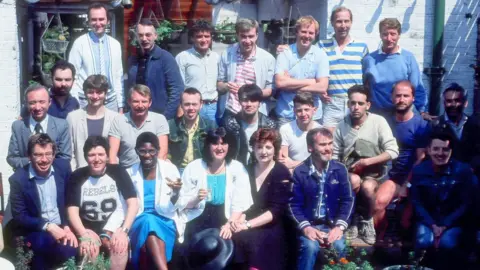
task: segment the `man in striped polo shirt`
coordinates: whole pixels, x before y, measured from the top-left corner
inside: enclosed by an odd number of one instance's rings
[[[356,40],[349,35],[352,24],[353,18],[351,10],[343,6],[341,6],[332,11],[330,19],[332,25],[335,33],[330,39],[320,40],[319,47],[325,51],[329,59],[330,75],[327,94],[331,98],[330,102],[325,102],[324,106],[323,125],[333,132],[338,124],[344,117],[348,115],[348,99],[347,92],[349,88],[357,84],[362,85],[362,60],[368,53],[368,48],[366,43]]]

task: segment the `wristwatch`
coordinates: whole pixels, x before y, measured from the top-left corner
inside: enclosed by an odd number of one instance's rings
[[[129,233],[129,228],[125,227],[121,227],[121,230],[127,234]]]
[[[346,230],[346,227],[345,226],[340,224],[341,225],[337,225],[337,226],[342,232]]]
[[[252,227],[249,221],[245,221],[245,225],[246,225],[248,229],[252,229],[250,228]]]

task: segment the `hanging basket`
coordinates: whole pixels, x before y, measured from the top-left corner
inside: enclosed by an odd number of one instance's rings
[[[50,53],[54,53],[63,54],[66,52],[69,42],[67,38],[69,34],[63,26],[59,14],[55,14],[57,15],[52,16],[48,22],[47,26],[41,38],[41,42],[43,51]],[[54,17],[58,17],[58,25],[54,27],[50,27],[52,21]]]
[[[225,44],[233,44],[237,42],[236,33],[235,31],[223,31],[219,30],[221,31],[215,31],[214,34],[214,41],[219,42]]]

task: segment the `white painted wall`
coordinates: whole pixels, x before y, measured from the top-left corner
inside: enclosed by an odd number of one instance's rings
[[[16,12],[16,0],[3,0],[0,4],[0,94],[0,171],[2,174],[3,185],[5,194],[9,194],[8,178],[12,173],[10,166],[6,163],[6,159],[11,131],[11,124],[19,114],[20,108],[20,63],[18,31]]]

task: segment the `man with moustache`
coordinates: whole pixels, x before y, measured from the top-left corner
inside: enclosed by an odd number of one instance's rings
[[[109,162],[113,164],[119,163],[123,168],[128,168],[140,161],[135,151],[136,140],[139,134],[148,131],[152,132],[158,136],[161,149],[158,153],[158,158],[164,160],[167,158],[168,148],[168,140],[169,128],[168,123],[163,115],[149,111],[152,104],[152,94],[150,89],[144,85],[135,85],[129,90],[128,99],[128,104],[131,109],[128,113],[119,115],[115,117],[111,125],[108,138],[110,147],[109,156]]]
[[[432,267],[436,269],[468,269],[465,264],[468,260],[469,249],[475,240],[474,235],[469,233],[467,229],[472,227],[475,221],[470,210],[478,193],[478,182],[469,165],[460,162],[452,158],[452,137],[447,133],[434,133],[430,137],[427,152],[430,158],[424,161],[413,169],[412,176],[411,197],[415,213],[414,220],[416,224],[414,245],[416,254],[420,254],[425,249],[429,256],[435,255]]]
[[[137,84],[147,85],[151,91],[151,105],[150,110],[156,113],[163,114],[167,120],[172,119],[176,116],[177,111],[180,101],[180,96],[184,89],[184,85],[182,77],[174,57],[167,51],[162,49],[154,43],[157,38],[157,34],[154,26],[151,20],[142,18],[136,27],[136,32],[139,44],[139,48],[136,56],[131,56],[128,60],[128,78],[125,83],[125,89],[128,89]]]
[[[276,127],[275,122],[265,115],[259,112],[261,101],[263,98],[263,93],[261,88],[255,84],[245,84],[239,88],[238,95],[241,106],[241,111],[237,114],[224,117],[222,125],[227,131],[235,135],[237,142],[237,152],[235,156],[235,159],[241,162],[246,166],[250,163],[250,157],[253,150],[250,145],[250,138],[254,132],[261,128],[270,128],[275,129]]]
[[[374,227],[373,216],[375,208],[376,192],[379,185],[379,181],[383,179],[386,174],[386,163],[391,160],[396,159],[399,153],[397,143],[386,120],[381,116],[368,112],[370,105],[370,91],[362,85],[355,85],[348,90],[349,104],[350,113],[338,126],[335,132],[333,150],[333,158],[343,162],[349,171],[349,175],[353,190],[357,195],[356,212],[346,236],[348,240],[360,236],[362,240],[368,244],[373,245],[376,240],[376,235]]]
[[[427,146],[430,133],[430,128],[428,122],[419,115],[413,112],[413,105],[415,93],[415,89],[410,81],[405,80],[397,83],[393,86],[392,101],[396,108],[395,118],[390,119],[393,134],[397,141],[399,148],[399,156],[393,161],[391,170],[389,172],[389,179],[382,183],[379,187],[376,194],[375,210],[375,214],[374,218],[377,231],[377,239],[382,240],[385,232],[388,226],[388,222],[385,215],[387,207],[393,199],[401,195],[406,196],[410,173],[413,166],[420,163],[425,156]]]
[[[295,96],[293,100],[296,119],[280,127],[280,132],[282,139],[282,144],[278,160],[291,170],[307,159],[310,154],[306,140],[306,136],[308,131],[314,128],[321,127],[319,123],[313,120],[316,110],[314,98],[312,94],[308,92],[300,92]]]
[[[210,49],[212,42],[212,34],[214,29],[210,23],[204,20],[197,20],[189,29],[189,34],[190,38],[193,43],[193,47],[180,53],[176,57],[176,61],[178,65],[186,88],[194,88],[201,92],[202,104],[199,114],[202,117],[214,122],[217,109],[218,94],[217,89],[217,85],[219,55]]]
[[[381,48],[367,55],[363,60],[363,70],[364,82],[371,90],[372,95],[371,110],[374,113],[379,114],[387,118],[393,116],[395,108],[391,100],[392,86],[399,81],[406,80],[410,81],[416,90],[414,103],[417,111],[426,119],[431,119],[426,111],[427,99],[427,94],[422,82],[422,76],[416,60],[413,54],[398,45],[401,33],[401,24],[396,18],[386,18],[379,23],[379,30],[382,43]]]
[[[341,257],[346,246],[344,232],[348,226],[348,222],[353,209],[355,195],[352,190],[346,167],[341,163],[332,159],[333,135],[327,128],[314,128],[308,132],[306,139],[311,156],[293,171],[293,177],[292,196],[289,203],[289,210],[298,228],[298,238],[300,243],[298,252],[297,269],[307,270],[314,269],[318,253],[321,249],[321,245],[332,245]]]
[[[333,132],[338,124],[344,117],[348,115],[348,100],[347,93],[349,88],[356,84],[362,85],[362,60],[368,53],[368,48],[366,44],[354,38],[350,34],[350,30],[352,25],[353,17],[351,10],[343,6],[340,6],[332,11],[330,21],[335,33],[330,39],[324,40],[320,40],[319,45],[327,54],[329,61],[330,75],[327,93],[330,98],[330,102],[325,102],[324,106],[323,125]]]
[[[183,91],[180,105],[183,111],[183,116],[168,120],[168,123],[170,132],[168,136],[168,145],[171,162],[182,172],[185,167],[192,161],[202,157],[201,149],[203,149],[204,141],[206,135],[208,131],[217,127],[216,122],[200,115],[199,114],[203,105],[202,104],[202,96],[199,90],[195,88],[188,88]]]
[[[314,105],[317,109],[314,119],[321,121],[323,112],[320,96],[322,96],[326,102],[331,101],[327,94],[329,71],[329,61],[325,51],[316,46],[311,46],[319,31],[319,23],[311,16],[303,16],[296,20],[296,43],[290,45],[288,50],[284,50],[278,55],[275,70],[275,84],[277,92],[277,102],[275,110],[278,121],[277,125],[280,126],[295,119],[294,106],[293,99],[297,93],[308,92],[314,94]]]
[[[72,148],[71,137],[69,133],[68,124],[66,120],[55,117],[48,114],[48,110],[50,106],[50,97],[47,90],[43,85],[30,85],[25,91],[25,106],[27,107],[29,115],[21,119],[14,121],[12,125],[12,135],[11,135],[8,149],[7,162],[14,170],[23,167],[29,163],[28,152],[27,154],[29,137],[33,134],[44,133],[48,134],[55,143],[57,147],[55,154],[55,158],[65,159],[70,161],[72,156]]]
[[[70,63],[64,60],[58,60],[52,68],[51,73],[53,84],[52,88],[50,90],[51,103],[48,110],[48,114],[61,119],[66,119],[68,114],[73,111],[79,109],[80,105],[77,99],[73,97],[70,93],[74,83],[75,73],[75,67]]]
[[[69,160],[55,159],[56,149],[55,142],[46,134],[39,133],[31,136],[28,141],[28,158],[30,162],[24,167],[17,169],[13,175],[9,178],[10,188],[9,204],[11,207],[12,219],[8,221],[4,220],[6,225],[5,234],[10,245],[15,246],[15,237],[23,237],[25,242],[31,244],[30,248],[35,254],[31,262],[32,269],[55,269],[60,266],[71,257],[74,257],[77,253],[78,242],[74,234],[68,225],[65,206],[66,194],[66,186],[71,174]]]
[[[220,59],[217,88],[220,95],[217,110],[217,123],[226,115],[231,114],[235,115],[241,111],[241,106],[238,95],[238,91],[241,86],[245,84],[255,84],[262,89],[262,95],[265,100],[272,95],[272,82],[274,74],[275,62],[275,58],[269,53],[255,44],[258,38],[258,22],[252,19],[239,18],[235,26],[238,43],[231,46],[223,52]],[[259,111],[268,116],[269,109],[266,104],[262,101]]]
[[[122,58],[122,53],[120,44],[117,40],[106,34],[106,29],[110,21],[107,7],[103,4],[99,3],[92,3],[87,9],[88,23],[91,31],[81,36],[74,41],[68,59],[76,68],[77,74],[73,88],[72,95],[79,99],[81,107],[87,106],[87,101],[83,91],[83,83],[89,75],[100,74],[108,77],[109,87],[107,94],[105,106],[111,110],[122,113],[124,105],[124,94],[122,86],[123,75]]]
[[[449,134],[452,138],[453,157],[461,161],[469,161],[465,159],[468,156],[463,154],[464,150],[474,145],[462,145],[462,140],[464,128],[469,118],[464,112],[465,109],[468,105],[468,91],[458,84],[456,83],[452,83],[443,91],[443,104],[444,102],[445,113],[437,118],[431,121],[432,129],[437,132],[444,132]]]

